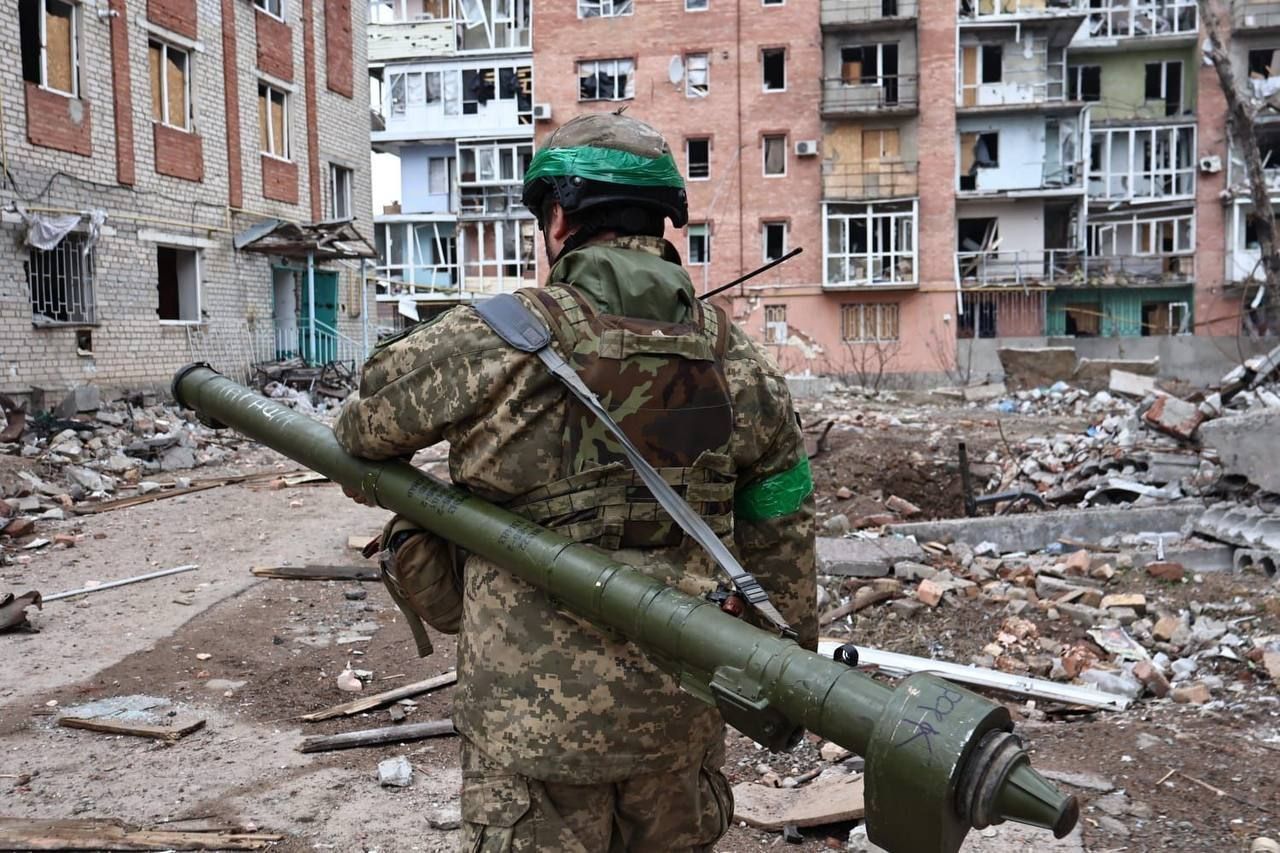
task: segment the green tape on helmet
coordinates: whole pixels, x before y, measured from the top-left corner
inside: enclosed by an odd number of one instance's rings
[[[621,150],[590,146],[567,148],[545,148],[537,152],[524,176],[525,185],[540,178],[577,176],[584,179],[627,186],[684,188],[684,182],[674,158],[668,153],[656,158],[649,158]]]
[[[760,521],[792,514],[801,508],[805,500],[813,491],[813,483],[808,458],[802,458],[796,465],[786,471],[753,484],[737,494],[735,498],[735,517],[747,521]]]

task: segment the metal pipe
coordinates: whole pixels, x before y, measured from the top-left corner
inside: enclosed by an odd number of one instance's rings
[[[315,286],[315,270],[314,251],[309,250],[307,256],[308,317],[309,350],[308,354],[313,362],[318,361],[318,354],[316,348]]]
[[[59,593],[42,598],[46,603],[79,595],[93,593],[158,578],[194,570],[199,566],[192,564],[158,571],[138,576],[116,580],[90,587],[86,587]]]
[[[915,674],[890,689],[843,663],[822,657],[725,613],[711,601],[688,596],[596,549],[583,545],[422,473],[406,463],[366,461],[347,454],[328,427],[230,381],[205,365],[188,365],[174,377],[173,392],[180,405],[195,410],[211,427],[229,426],[352,489],[358,489],[368,501],[402,515],[554,596],[561,607],[638,645],[691,694],[716,706],[726,721],[773,750],[794,745],[803,726],[867,758],[866,805],[871,841],[898,853],[957,853],[969,828],[1010,819],[1050,829],[1061,838],[1079,817],[1075,799],[1058,793],[1033,770],[1014,736],[1006,708],[928,674]]]

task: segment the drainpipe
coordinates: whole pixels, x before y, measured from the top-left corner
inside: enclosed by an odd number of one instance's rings
[[[308,316],[309,354],[313,360],[317,358],[316,341],[315,308],[315,273],[314,250],[309,250],[307,257]]]
[[[361,258],[360,265],[361,303],[362,331],[362,355],[367,359],[369,352],[369,336],[367,290],[367,259]]]

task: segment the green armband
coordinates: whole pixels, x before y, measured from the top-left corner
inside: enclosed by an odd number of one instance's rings
[[[797,464],[786,471],[753,484],[739,492],[735,498],[735,516],[746,521],[759,521],[788,515],[800,509],[804,501],[813,491],[813,483],[808,458],[802,458]]]

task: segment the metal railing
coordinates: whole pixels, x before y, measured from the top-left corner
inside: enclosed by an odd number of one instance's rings
[[[918,0],[821,0],[820,19],[822,26],[833,27],[851,26],[876,22],[915,19],[918,14]]]
[[[1113,0],[1116,5],[1091,9],[1086,26],[1086,39],[1137,38],[1176,35],[1195,36],[1199,29],[1198,10],[1195,0],[1174,0],[1170,2],[1135,2],[1127,5]]]
[[[1256,3],[1237,0],[1233,5],[1232,14],[1235,28],[1242,30],[1259,30],[1280,28],[1280,3]]]
[[[70,233],[50,250],[31,249],[28,258],[28,279],[33,325],[91,324],[96,322],[95,254],[84,234]]]
[[[301,358],[310,364],[323,364],[338,361],[359,365],[366,359],[366,354],[363,344],[344,335],[322,321],[316,319],[314,337],[310,331],[305,317],[299,323],[282,325],[256,330],[252,338],[252,362],[257,363],[283,360],[293,358]]]
[[[1016,106],[1061,103],[1066,100],[1065,85],[1059,80],[1051,80],[1045,71],[1026,71],[1015,74],[1009,74],[1003,82],[998,84],[981,84],[963,85],[959,88],[957,106],[963,108],[973,108],[999,106]]]
[[[1183,284],[1194,279],[1194,252],[1154,255],[1089,255],[1081,284],[1092,286],[1129,286]]]
[[[1042,286],[1076,283],[1083,277],[1084,253],[1076,249],[1050,249],[1017,251],[956,251],[956,268],[960,287]]]
[[[893,198],[915,196],[918,192],[918,163],[905,161],[875,161],[844,163],[835,163],[827,161],[823,169],[823,194],[825,198],[835,200],[860,200]]]
[[[961,0],[960,17],[964,19],[979,20],[1020,16],[1056,16],[1085,13],[1087,7],[1083,0]]]
[[[826,115],[855,114],[873,111],[900,110],[913,110],[918,107],[918,75],[896,75],[865,82],[840,78],[825,78],[823,84],[822,113]]]

